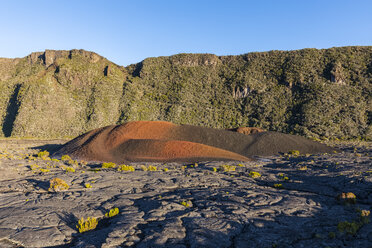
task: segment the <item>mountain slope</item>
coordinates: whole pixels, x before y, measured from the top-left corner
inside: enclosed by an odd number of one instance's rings
[[[305,49],[294,51],[274,51],[233,56],[218,56],[210,54],[180,54],[167,57],[149,58],[137,64],[121,67],[94,53],[82,50],[60,51],[47,50],[19,59],[0,59],[0,136],[41,137],[47,138],[74,136],[95,128],[135,120],[161,120],[184,124],[199,125],[218,128],[230,128],[240,126],[256,126],[271,130],[308,136],[347,139],[357,138],[372,139],[371,121],[372,71],[372,47],[341,47],[328,49]]]

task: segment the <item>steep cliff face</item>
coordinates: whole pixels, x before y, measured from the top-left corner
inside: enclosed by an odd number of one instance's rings
[[[126,77],[125,69],[114,64],[102,57],[94,53],[81,50],[63,51],[47,51],[43,53],[34,53],[20,60],[10,73],[13,77],[0,81],[0,123],[2,123],[2,136],[58,137],[73,136],[96,127],[110,124],[118,119],[119,115],[118,106],[119,100],[122,95],[122,87]],[[107,66],[111,67],[110,74],[104,73]]]
[[[121,67],[94,53],[82,50],[60,51],[49,50],[39,53],[34,53],[22,59],[0,59],[0,136],[14,136],[53,137],[74,136],[91,129],[111,124],[116,124],[133,120],[163,120],[178,123],[207,126],[218,128],[232,128],[240,126],[255,126],[267,129],[316,137],[341,138],[345,139],[358,138],[372,139],[371,121],[372,71],[372,47],[343,47],[319,50],[315,49],[306,49],[295,51],[274,51],[233,56],[218,56],[210,54],[180,54],[168,57],[149,58],[137,64]]]

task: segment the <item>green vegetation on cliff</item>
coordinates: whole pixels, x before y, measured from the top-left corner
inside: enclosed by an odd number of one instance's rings
[[[149,58],[137,64],[121,67],[94,53],[82,50],[60,51],[47,51],[33,54],[21,59],[0,59],[0,136],[41,137],[45,138],[75,136],[93,128],[135,120],[161,120],[219,128],[229,128],[241,126],[254,126],[276,131],[298,134],[316,138],[347,139],[372,139],[372,102],[372,47],[342,47],[327,49],[306,49],[294,51],[275,51],[247,54],[236,56],[218,56],[210,54],[180,54],[168,57]]]

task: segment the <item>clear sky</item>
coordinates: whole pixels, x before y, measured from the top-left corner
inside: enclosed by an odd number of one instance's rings
[[[59,0],[0,0],[0,57],[23,57],[35,51],[43,51],[47,49],[83,49],[95,52],[120,65],[127,65],[139,62],[148,57],[165,56],[180,53],[213,53],[219,55],[234,55],[257,51],[280,50],[291,50],[305,48],[327,48],[337,46],[364,45],[372,45],[372,0],[366,0],[207,0]]]

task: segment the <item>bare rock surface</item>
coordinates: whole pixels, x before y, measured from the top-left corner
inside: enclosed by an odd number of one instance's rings
[[[183,163],[130,163],[135,171],[118,171],[119,165],[113,168],[102,168],[102,164],[85,163],[81,161],[55,159],[36,154],[41,150],[54,150],[64,141],[5,140],[0,140],[0,247],[372,247],[372,229],[371,216],[368,211],[372,210],[372,143],[340,145],[341,153],[273,156],[258,157],[256,161],[234,162],[209,161],[197,164]],[[79,233],[76,226],[80,218],[96,217],[99,223],[94,230]],[[60,178],[70,186],[66,191],[49,192],[49,181],[54,178]],[[336,198],[342,193],[352,192],[356,196],[355,203]],[[110,210],[118,207],[119,213],[112,217],[105,216]]]

